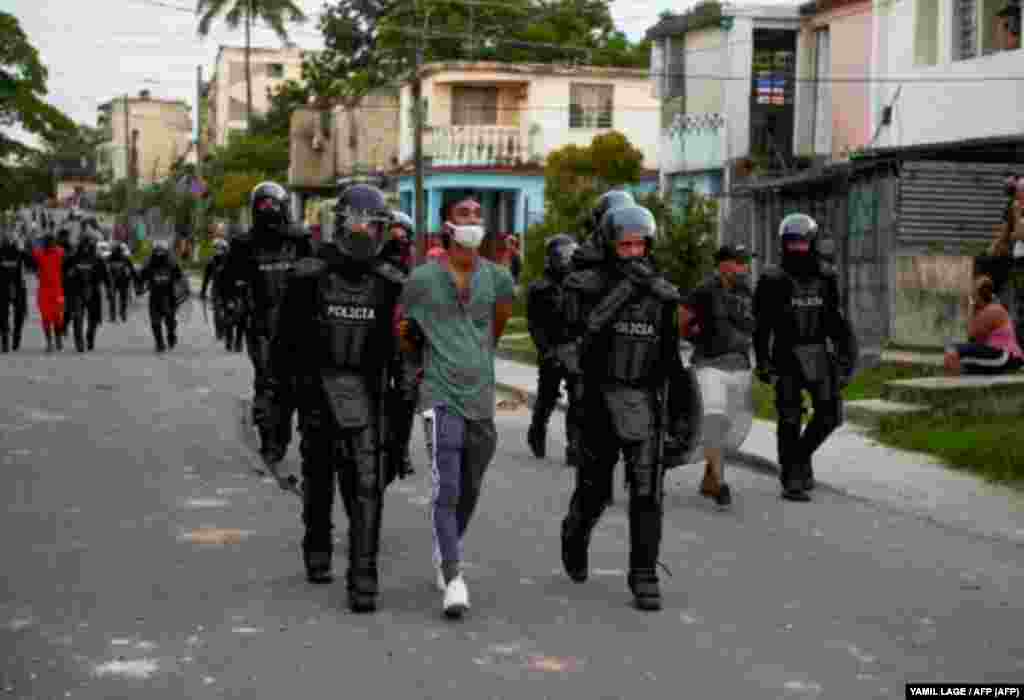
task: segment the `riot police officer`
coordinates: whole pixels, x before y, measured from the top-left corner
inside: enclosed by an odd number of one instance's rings
[[[568,398],[566,461],[571,465],[577,462],[579,433],[576,421],[573,382],[577,380],[580,373],[575,345],[571,342],[564,323],[563,284],[571,269],[571,259],[579,244],[568,234],[557,234],[545,243],[545,264],[543,276],[529,285],[527,297],[527,325],[540,359],[537,396],[527,437],[528,445],[536,458],[545,458],[547,426],[559,398],[562,382],[566,382]]]
[[[598,267],[570,274],[566,280],[566,318],[582,337],[583,391],[583,415],[587,428],[587,439],[581,443],[581,460],[568,514],[561,524],[562,564],[572,580],[583,583],[588,575],[588,551],[590,536],[610,497],[614,467],[621,452],[629,479],[629,529],[630,543],[628,583],[638,610],[659,610],[662,604],[656,567],[661,543],[664,454],[662,434],[666,428],[667,381],[683,371],[678,349],[677,307],[681,299],[677,289],[654,271],[649,259],[658,230],[653,215],[645,208],[633,205],[611,209],[601,221],[595,242],[605,250],[604,262]]]
[[[419,372],[422,366],[410,354],[399,351],[394,361],[395,366],[391,374],[393,384],[389,395],[390,405],[388,409],[390,437],[388,444],[394,452],[388,462],[394,469],[387,474],[388,483],[396,476],[404,477],[414,473],[410,453],[410,443],[419,397]],[[383,263],[391,265],[403,275],[408,275],[412,265],[413,247],[415,243],[415,223],[404,212],[393,210],[390,212],[389,235],[379,256]]]
[[[76,350],[81,352],[94,350],[97,331],[103,320],[101,287],[110,290],[110,278],[105,262],[98,256],[96,238],[84,233],[74,254],[64,264],[65,287],[67,302],[68,316],[73,327]]]
[[[138,274],[132,261],[129,259],[127,245],[123,243],[115,243],[107,263],[111,281],[109,292],[110,296],[110,321],[115,323],[118,318],[124,323],[127,318],[127,308],[131,291],[139,282]]]
[[[780,224],[781,268],[766,268],[758,282],[754,297],[756,375],[761,381],[774,384],[778,417],[778,448],[783,497],[792,501],[810,501],[808,490],[813,488],[812,454],[841,422],[841,391],[852,378],[858,354],[856,338],[842,310],[839,286],[834,272],[823,267],[817,253],[818,223],[808,215],[795,213],[786,216]],[[804,389],[811,395],[814,417],[801,433]]]
[[[222,239],[214,241],[214,252],[205,268],[200,294],[201,303],[206,303],[207,293],[212,283],[213,298],[212,302],[213,310],[215,338],[219,341],[226,336],[224,305],[222,295],[220,291],[219,280],[227,258],[228,242]]]
[[[26,270],[34,268],[34,262],[30,254],[25,251],[23,242],[15,237],[14,231],[8,230],[0,234],[0,351],[5,353],[11,350],[17,351],[20,347],[25,319],[27,315],[27,289],[24,277]]]
[[[292,387],[281,383],[274,377],[270,367],[270,345],[279,331],[282,302],[287,284],[296,261],[309,255],[311,248],[308,238],[294,235],[290,217],[288,192],[275,182],[262,182],[255,187],[250,196],[251,225],[248,237],[233,238],[225,266],[226,288],[232,299],[246,314],[248,322],[246,343],[254,371],[254,393],[251,417],[259,433],[261,459],[269,466],[283,460],[292,436]],[[282,416],[273,415],[273,411],[282,411]],[[245,299],[236,295],[245,293]]]
[[[387,237],[390,221],[383,194],[375,187],[359,183],[346,188],[337,201],[335,243],[316,257],[300,261],[288,284],[281,310],[281,324],[272,344],[272,365],[279,374],[275,381],[296,386],[301,442],[305,534],[302,545],[307,577],[311,583],[330,583],[333,547],[332,514],[336,482],[349,519],[347,591],[349,608],[358,613],[375,611],[378,592],[378,557],[386,458],[383,442],[384,394],[397,343],[393,319],[404,276],[389,265],[381,265],[378,257]],[[282,420],[287,414],[280,410],[273,415]]]
[[[176,298],[178,287],[184,283],[184,275],[178,264],[171,259],[169,245],[166,240],[155,241],[151,257],[139,276],[140,293],[149,292],[149,314],[156,352],[161,353],[176,346],[177,338]]]

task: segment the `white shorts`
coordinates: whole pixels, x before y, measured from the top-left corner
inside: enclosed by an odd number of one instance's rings
[[[752,383],[750,370],[726,371],[711,367],[697,367],[696,373],[702,396],[704,419],[702,423],[702,446],[711,448],[737,449],[747,437],[752,426],[753,414]]]

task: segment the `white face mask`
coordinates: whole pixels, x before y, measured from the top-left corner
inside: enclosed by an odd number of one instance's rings
[[[460,245],[474,250],[479,248],[485,236],[485,232],[482,226],[474,225],[465,225],[463,226],[451,225],[452,235],[454,241]]]

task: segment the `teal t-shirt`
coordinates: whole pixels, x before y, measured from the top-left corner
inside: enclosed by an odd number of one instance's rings
[[[495,413],[494,328],[495,306],[498,302],[512,301],[514,297],[514,282],[506,269],[480,257],[472,277],[468,300],[460,300],[454,277],[444,262],[431,262],[420,265],[411,274],[403,290],[402,303],[405,315],[418,323],[426,339],[423,358],[424,376],[420,393],[422,410],[444,405],[469,420],[493,419]]]

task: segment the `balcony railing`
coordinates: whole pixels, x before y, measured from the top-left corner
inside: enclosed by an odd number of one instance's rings
[[[478,126],[441,126],[432,128],[430,132],[431,138],[427,153],[433,156],[433,163],[437,166],[483,166],[512,165],[523,162],[528,158],[527,148],[520,127]]]

